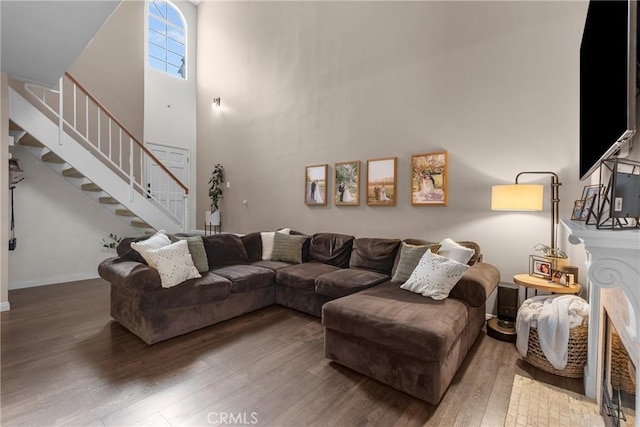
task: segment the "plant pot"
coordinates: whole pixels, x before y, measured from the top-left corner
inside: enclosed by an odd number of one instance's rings
[[[209,217],[210,224],[214,226],[219,226],[220,224],[221,219],[220,216],[220,212],[221,211],[217,210],[212,212],[211,213]]]

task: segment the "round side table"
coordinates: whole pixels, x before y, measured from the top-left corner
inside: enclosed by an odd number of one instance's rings
[[[576,283],[568,285],[562,285],[551,282],[547,279],[531,276],[528,274],[518,274],[513,276],[513,282],[519,285],[526,287],[525,293],[525,297],[528,298],[528,290],[533,289],[536,291],[544,291],[559,294],[579,294],[581,290],[580,284]]]

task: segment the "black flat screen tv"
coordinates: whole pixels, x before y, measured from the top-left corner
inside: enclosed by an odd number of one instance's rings
[[[589,4],[580,51],[580,150],[579,173],[581,181],[587,178],[600,166],[602,161],[613,156],[630,141],[636,130],[636,97],[637,93],[636,74],[637,5],[635,0],[592,0]]]

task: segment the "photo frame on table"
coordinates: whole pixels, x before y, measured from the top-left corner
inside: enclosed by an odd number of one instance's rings
[[[367,180],[366,195],[367,205],[372,206],[396,206],[397,200],[397,157],[386,158],[367,160]]]
[[[574,283],[573,282],[573,275],[563,270],[555,270],[554,272],[553,270],[553,275],[551,281],[556,284],[564,286],[569,286]]]
[[[584,205],[584,200],[577,200],[574,202],[574,206],[572,211],[571,220],[575,220],[580,221],[582,220],[581,217]]]
[[[529,275],[531,276],[543,278],[547,279],[551,279],[552,272],[554,269],[553,263],[547,258],[539,256],[534,255],[530,255],[530,260]]]
[[[328,164],[322,164],[320,165],[306,166],[305,171],[305,204],[310,205],[327,205],[327,178]]]
[[[600,196],[604,187],[603,185],[589,185],[584,187],[582,196],[582,200],[584,203],[579,218],[580,221],[585,221],[589,222],[590,217],[593,216],[595,220],[596,212],[594,212],[594,208],[597,212]]]
[[[447,195],[448,155],[446,151],[412,155],[411,162],[411,204],[414,206],[447,206]]]
[[[334,172],[335,170],[334,189],[334,203],[338,206],[360,206],[360,181],[361,161],[350,161],[348,162],[343,162],[335,163]]]

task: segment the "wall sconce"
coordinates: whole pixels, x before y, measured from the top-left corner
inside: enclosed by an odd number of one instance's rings
[[[517,175],[515,180],[515,184],[505,185],[497,185],[492,187],[492,191],[491,210],[498,210],[527,211],[542,211],[543,207],[543,185],[524,185],[518,183],[518,178],[524,174],[540,174],[551,175],[551,250],[557,249],[557,232],[559,209],[559,188],[560,184],[558,175],[553,172],[535,172],[522,172]]]
[[[217,107],[220,107],[221,103],[221,98],[219,97],[215,98],[213,98],[213,105]]]

